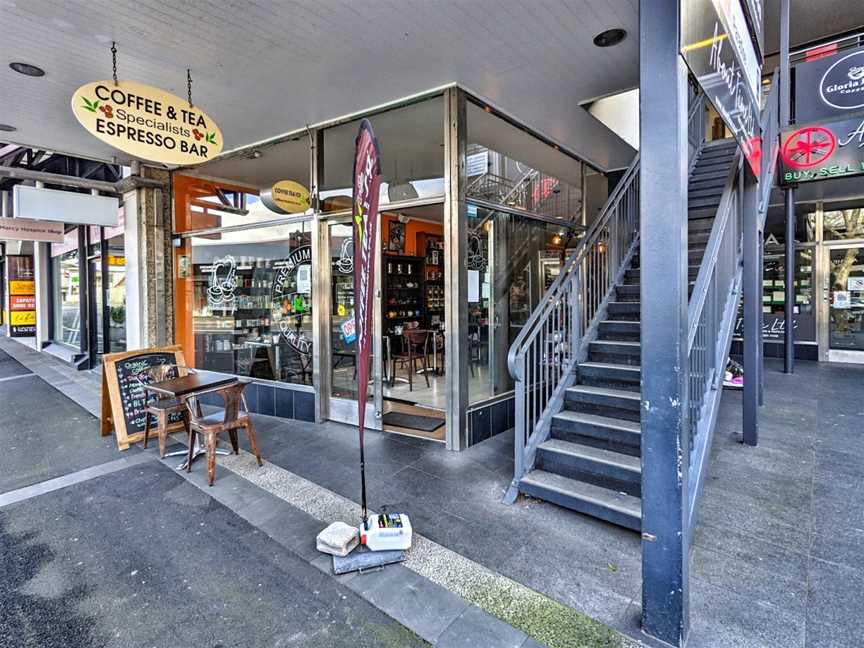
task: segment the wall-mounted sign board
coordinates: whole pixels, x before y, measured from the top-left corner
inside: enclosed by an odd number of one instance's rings
[[[64,226],[62,222],[48,221],[43,221],[25,218],[0,218],[0,239],[56,243],[64,243]]]
[[[31,337],[36,335],[36,309],[34,263],[33,255],[6,255],[6,272],[8,284],[10,337]]]
[[[137,158],[172,165],[193,165],[202,163],[218,155],[223,147],[222,134],[215,122],[199,106],[190,105],[188,101],[155,87],[136,82],[122,81],[117,84],[110,80],[92,82],[82,86],[73,94],[71,104],[73,112],[84,128],[102,141]]]
[[[795,122],[802,123],[845,116],[864,111],[864,46],[797,64],[794,69],[795,77]]]
[[[789,185],[864,174],[864,117],[833,122],[794,126],[781,133],[780,158],[781,168],[780,185]]]
[[[167,374],[169,378],[178,377],[186,374],[184,357],[181,347],[176,345],[157,348],[150,348],[104,355],[103,360],[102,381],[101,436],[109,436],[113,428],[119,450],[127,450],[131,444],[143,440],[146,417],[147,402],[152,398],[144,389],[142,384],[150,381],[142,372],[159,365],[175,365],[181,369],[174,369]],[[182,428],[183,424],[181,416],[177,413],[169,421],[169,430]]]
[[[311,203],[309,190],[299,183],[292,180],[283,180],[276,183],[269,189],[261,192],[260,197],[267,208],[278,213],[291,214],[304,212],[310,208]]]
[[[27,186],[19,184],[13,187],[14,214],[18,217],[54,222],[112,227],[118,225],[119,211],[119,202],[117,198],[104,196]]]
[[[748,25],[738,0],[690,0],[682,3],[681,53],[702,89],[741,147],[743,153],[755,175],[760,174],[761,139],[759,91],[759,81],[761,77],[761,63],[754,49]]]

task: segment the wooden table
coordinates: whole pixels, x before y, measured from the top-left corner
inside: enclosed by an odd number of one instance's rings
[[[179,377],[144,385],[144,390],[170,398],[185,399],[235,383],[239,380],[236,376],[231,376],[205,371],[201,371],[194,373]],[[200,438],[196,435],[192,461],[205,454],[206,450]],[[165,456],[178,456],[187,454],[186,449],[169,453]],[[185,459],[177,468],[179,470],[188,467]],[[217,450],[218,454],[228,455],[226,450]],[[199,415],[201,414],[200,404],[196,403]]]

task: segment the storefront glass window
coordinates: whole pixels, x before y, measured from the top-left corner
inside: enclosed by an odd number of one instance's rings
[[[796,216],[795,239],[797,244],[815,242],[817,238],[816,204],[811,203],[805,203],[796,206]],[[764,237],[766,249],[785,245],[785,231],[786,227],[785,210],[783,206],[775,206],[770,208],[765,222]]]
[[[481,200],[560,219],[576,225],[583,223],[583,167],[582,163],[470,102],[467,109],[467,131],[468,145],[466,151],[467,197]]]
[[[191,317],[177,318],[192,325],[192,348],[186,348],[186,359],[197,368],[278,381],[306,384],[312,383],[312,310],[311,223],[307,221],[272,227],[225,232],[187,239],[178,260],[178,283],[192,298],[187,304]],[[181,330],[179,338],[189,339]]]
[[[59,254],[52,259],[54,314],[54,341],[77,347],[80,343],[80,334],[81,328],[80,309],[81,289],[78,260],[78,250],[74,249]]]
[[[107,281],[107,306],[109,310],[108,323],[109,323],[108,352],[126,351],[126,281],[124,235],[109,239],[109,255],[107,261],[108,270]]]
[[[468,273],[467,303],[468,313],[467,347],[469,354],[469,400],[472,404],[512,390],[513,384],[507,365],[507,355],[510,347],[542,297],[557,277],[563,263],[579,242],[576,230],[468,204],[468,248],[466,258]]]
[[[443,98],[439,96],[369,117],[380,147],[382,160],[380,199],[381,205],[415,199],[435,198],[444,196]],[[353,162],[355,141],[360,121],[356,120],[324,130],[324,168],[319,184],[323,211],[337,211],[351,208]]]
[[[864,239],[864,206],[845,209],[825,209],[823,217],[824,240],[849,240]]]

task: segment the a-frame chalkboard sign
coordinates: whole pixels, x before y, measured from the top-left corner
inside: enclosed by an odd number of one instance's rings
[[[179,368],[175,371],[177,376],[186,375],[184,356],[181,347],[175,345],[109,354],[103,355],[101,422],[101,436],[109,436],[113,429],[119,450],[127,450],[131,444],[143,440],[148,396],[142,386],[139,374],[149,368],[159,365],[175,365]],[[169,425],[169,430],[183,428],[182,420],[178,420]]]

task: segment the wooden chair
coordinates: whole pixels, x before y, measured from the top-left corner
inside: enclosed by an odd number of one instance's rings
[[[235,454],[239,454],[237,430],[242,427],[248,436],[251,448],[260,467],[264,464],[258,447],[254,428],[243,397],[243,392],[250,381],[241,380],[214,391],[223,398],[224,408],[211,414],[202,415],[200,409],[188,398],[186,402],[189,419],[189,451],[187,472],[191,472],[191,467],[194,448],[194,434],[200,434],[206,447],[207,457],[208,484],[212,486],[215,478],[216,452],[219,434],[227,431]]]
[[[187,407],[183,399],[175,398],[157,398],[147,403],[143,447],[147,448],[152,425],[150,420],[156,418],[156,430],[158,437],[160,458],[165,458],[169,423],[172,415],[177,413],[181,415],[184,427],[188,435],[189,425],[187,414]],[[135,376],[142,385],[161,381],[171,378],[196,373],[193,369],[171,364],[155,365]]]
[[[408,373],[409,391],[413,391],[413,376],[417,370],[417,361],[420,361],[427,387],[430,387],[426,349],[429,332],[425,330],[410,329],[406,328],[403,332],[403,341],[401,353],[392,354],[391,363],[391,381],[395,381],[396,363],[400,362],[402,366],[408,366]]]

